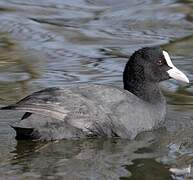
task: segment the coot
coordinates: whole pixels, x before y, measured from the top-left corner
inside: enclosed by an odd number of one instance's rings
[[[168,53],[159,47],[145,47],[133,53],[126,65],[123,74],[123,79],[124,89],[113,87],[106,85],[89,84],[83,85],[77,85],[68,88],[62,87],[48,88],[34,93],[26,97],[15,104],[1,108],[3,110],[17,110],[25,112],[20,121],[12,126],[16,131],[16,139],[33,139],[50,140],[76,138],[95,137],[118,137],[132,139],[139,133],[143,131],[151,130],[160,126],[164,120],[166,112],[166,104],[165,99],[160,90],[159,86],[159,82],[173,78],[180,81],[189,82],[188,77],[174,66]]]

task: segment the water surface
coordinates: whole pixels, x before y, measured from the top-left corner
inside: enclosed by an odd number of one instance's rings
[[[0,0],[0,106],[15,102],[26,95],[43,88],[54,86],[68,86],[79,83],[99,83],[122,87],[122,72],[127,59],[133,51],[145,46],[161,45],[165,49],[169,51],[176,66],[186,73],[191,81],[193,80],[193,5],[192,1],[158,0],[154,1],[146,0],[129,1],[125,0],[75,0],[58,0],[54,1],[48,0],[32,0],[28,1],[18,0]],[[188,85],[180,84],[173,80],[163,83],[162,87],[168,102],[167,127],[150,133],[144,133],[132,141],[117,139],[98,139],[52,142],[47,143],[37,142],[18,142],[14,140],[14,132],[8,125],[19,119],[22,113],[8,112],[0,112],[0,179],[111,179],[119,179],[123,180],[130,179],[142,180],[169,179],[182,179],[193,177],[193,173],[181,176],[169,173],[169,167],[184,168],[193,163],[193,128],[193,89],[192,82]]]

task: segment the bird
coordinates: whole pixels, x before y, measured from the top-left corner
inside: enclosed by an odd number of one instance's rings
[[[67,87],[53,87],[44,89],[33,93],[22,99],[16,103],[1,108],[1,110],[15,110],[25,112],[20,120],[11,126],[16,132],[16,140],[41,140],[45,141],[65,139],[92,138],[105,137],[110,138],[117,137],[131,140],[135,138],[139,133],[152,130],[160,127],[164,123],[166,112],[166,100],[160,89],[159,83],[172,78],[189,84],[189,80],[184,73],[174,66],[168,53],[159,46],[153,47],[144,47],[137,50],[131,55],[123,71],[123,87],[116,87],[108,85],[92,84],[78,84]]]

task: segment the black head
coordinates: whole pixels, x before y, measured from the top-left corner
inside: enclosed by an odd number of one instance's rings
[[[169,67],[163,53],[163,50],[159,47],[145,47],[135,52],[130,58],[130,59],[126,65],[124,72],[124,82],[132,80],[134,78],[137,80],[149,82],[154,82],[156,83],[165,80],[169,79],[170,77],[167,71],[171,69],[170,65]]]
[[[168,53],[160,48],[161,47],[145,47],[133,53],[126,65],[125,68],[123,75],[124,89],[129,91],[141,98],[147,101],[153,101],[158,98],[161,92],[160,91],[158,85],[159,82],[172,78],[188,83],[189,81],[185,74],[175,67],[172,62]]]

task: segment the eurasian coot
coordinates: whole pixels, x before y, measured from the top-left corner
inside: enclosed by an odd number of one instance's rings
[[[187,77],[179,70],[174,66],[167,52],[158,47],[145,47],[133,53],[126,65],[123,74],[123,79],[124,89],[103,85],[90,84],[82,85],[78,85],[68,88],[63,87],[49,88],[36,92],[26,97],[15,104],[1,108],[5,110],[17,110],[25,112],[20,122],[11,126],[16,130],[16,139],[33,139],[52,140],[69,138],[100,137],[100,136],[111,137],[118,137],[132,139],[140,132],[150,130],[159,127],[164,120],[166,111],[166,106],[165,99],[160,90],[159,86],[159,82],[173,78],[188,83],[189,81]]]

